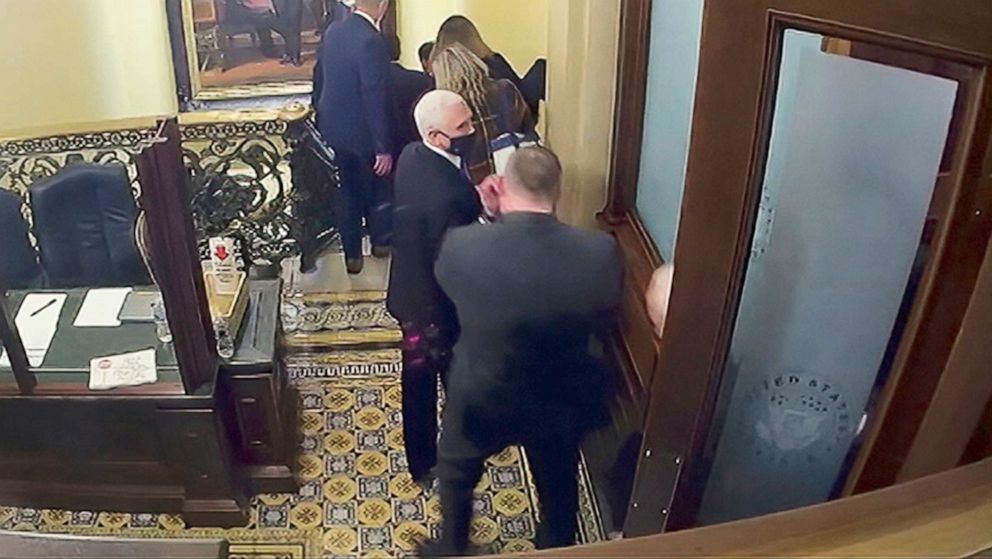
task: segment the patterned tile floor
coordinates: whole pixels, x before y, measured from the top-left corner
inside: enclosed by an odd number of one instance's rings
[[[133,537],[224,537],[232,543],[232,558],[394,557],[411,555],[417,540],[436,533],[440,507],[434,490],[424,494],[405,471],[401,423],[398,349],[329,349],[316,353],[292,354],[287,359],[287,369],[301,395],[301,446],[298,460],[301,489],[295,494],[261,495],[252,500],[249,526],[233,529],[186,529],[180,516],[171,515],[20,509],[0,506],[0,529],[33,530],[82,534],[109,534]],[[517,448],[509,448],[491,459],[476,492],[472,540],[490,552],[531,551],[538,500],[525,460]],[[580,473],[580,542],[602,541],[602,527],[584,467]]]

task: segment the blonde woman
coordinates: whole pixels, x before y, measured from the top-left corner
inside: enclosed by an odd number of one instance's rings
[[[506,79],[511,81],[515,86],[520,87],[521,78],[502,55],[494,51],[485,43],[475,25],[466,17],[459,15],[449,17],[443,22],[439,30],[434,53],[438,53],[457,42],[467,48],[485,64],[489,71],[489,75],[494,79]]]
[[[479,184],[496,170],[490,143],[504,133],[534,134],[533,119],[521,94],[513,83],[505,79],[494,80],[489,77],[485,63],[462,44],[455,43],[439,51],[435,49],[432,66],[438,88],[453,91],[465,99],[473,113],[474,137],[470,145],[464,147],[464,153],[458,153],[473,182]]]

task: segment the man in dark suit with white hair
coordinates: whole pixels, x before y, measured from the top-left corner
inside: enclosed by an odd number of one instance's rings
[[[444,235],[450,228],[470,224],[478,218],[482,210],[478,194],[462,170],[460,150],[471,143],[474,132],[471,111],[459,95],[451,91],[439,90],[426,93],[415,108],[414,116],[422,141],[407,145],[400,156],[395,181],[393,252],[386,305],[403,329],[402,405],[404,438],[409,470],[414,480],[425,486],[429,485],[437,454],[437,382],[446,380],[452,345],[458,334],[458,325],[453,305],[438,285],[434,275],[434,264]]]

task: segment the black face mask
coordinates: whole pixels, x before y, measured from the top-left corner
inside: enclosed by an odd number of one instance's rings
[[[450,147],[446,150],[450,153],[459,157],[464,157],[468,155],[474,146],[475,131],[459,137],[452,137],[443,132],[440,132],[450,140]]]

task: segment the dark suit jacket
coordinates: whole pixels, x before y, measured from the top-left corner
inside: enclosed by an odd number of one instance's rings
[[[408,69],[402,66],[397,62],[392,62],[389,68],[389,86],[392,98],[393,147],[396,155],[400,154],[405,146],[420,139],[414,122],[413,111],[416,103],[424,93],[434,88],[434,82],[432,78],[423,72]]]
[[[392,249],[392,258],[387,299],[388,311],[401,322],[434,322],[457,328],[452,304],[440,289],[434,276],[434,265],[444,234],[449,228],[469,224],[477,219],[482,210],[480,200],[473,186],[453,164],[421,143],[412,143],[405,148],[399,159],[395,182]]]
[[[347,150],[364,160],[371,161],[375,154],[392,154],[392,136],[390,124],[390,103],[388,87],[389,59],[384,39],[364,17],[356,15],[331,24],[326,31],[314,71],[314,99],[317,118],[317,126],[325,141],[334,148]]]
[[[514,85],[520,87],[521,78],[512,67],[505,57],[499,53],[496,53],[482,60],[486,65],[489,71],[489,77],[494,80],[505,79],[511,81]]]
[[[507,444],[549,436],[579,436],[605,419],[606,382],[601,343],[605,333],[614,328],[621,298],[622,262],[616,242],[607,234],[581,230],[564,225],[548,214],[512,213],[489,225],[476,225],[450,230],[434,268],[440,285],[455,304],[461,329],[448,379],[448,399],[443,420],[442,453],[448,458],[494,453]]]
[[[532,86],[529,86],[513,68],[503,55],[499,53],[495,53],[483,60],[489,71],[489,76],[494,80],[504,79],[510,81],[522,94],[532,115],[535,124],[538,116],[538,99],[529,95]]]

